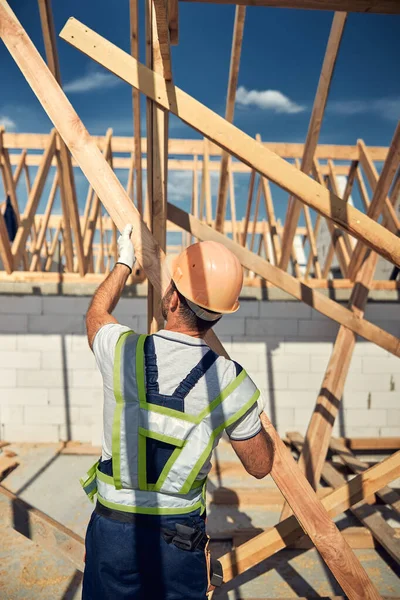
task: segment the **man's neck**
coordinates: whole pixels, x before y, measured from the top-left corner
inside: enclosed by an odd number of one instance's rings
[[[171,322],[167,321],[165,325],[165,330],[171,331],[187,335],[193,337],[203,339],[205,334],[201,332],[199,332],[196,328],[195,330],[187,328],[187,327],[177,322]]]

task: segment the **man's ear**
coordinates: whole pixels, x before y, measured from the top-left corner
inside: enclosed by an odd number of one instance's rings
[[[179,297],[177,291],[175,290],[172,294],[170,301],[170,304],[169,309],[172,311],[170,312],[174,312],[178,309],[179,305]]]

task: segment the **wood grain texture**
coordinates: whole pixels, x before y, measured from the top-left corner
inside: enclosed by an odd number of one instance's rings
[[[235,549],[234,553],[228,553],[220,559],[224,572],[224,582],[229,581],[241,573],[258,564],[282,548],[293,543],[299,538],[303,536],[303,530],[294,517],[292,516],[268,531],[259,535]],[[328,496],[322,499],[322,504],[332,518],[346,510],[351,506],[364,499],[369,497],[379,489],[398,477],[400,473],[400,451],[359,475],[355,477],[349,482],[334,491]]]
[[[354,208],[344,204],[342,200],[277,156],[243,132],[175,86],[166,83],[164,79],[106,40],[75,19],[69,19],[60,36],[71,44],[138,89],[147,96],[180,118],[249,166],[270,179],[337,224],[378,252],[393,263],[400,265],[400,240],[395,236]]]
[[[330,87],[341,42],[347,18],[346,12],[336,12],[333,19],[316,93],[304,148],[304,152],[301,163],[301,171],[307,175],[310,173],[315,152],[317,146]],[[285,271],[287,268],[296,230],[302,206],[300,200],[293,195],[289,199],[288,207],[285,220],[285,227],[282,242],[283,249],[280,263],[280,267]]]
[[[232,124],[233,121],[236,95],[243,37],[246,9],[244,6],[237,6],[235,12],[234,28],[233,33],[231,55],[226,104],[225,119]],[[217,200],[216,217],[216,222],[215,226],[218,231],[223,232],[226,212],[226,208],[228,187],[228,166],[229,154],[224,150],[221,157],[220,178]]]
[[[353,312],[314,290],[260,257],[226,237],[177,207],[168,203],[168,219],[200,240],[214,240],[224,245],[236,255],[243,266],[259,275],[269,282],[312,307],[323,314],[347,327],[352,331],[381,346],[400,357],[400,341],[371,323],[358,318]]]

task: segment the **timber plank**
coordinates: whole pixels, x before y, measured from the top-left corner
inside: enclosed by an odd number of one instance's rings
[[[70,18],[60,34],[62,38],[138,89],[161,106],[173,113],[246,164],[294,195],[326,217],[333,220],[342,228],[361,240],[380,254],[395,264],[400,266],[400,240],[359,211],[348,205],[344,205],[342,200],[290,164],[286,162],[218,115],[175,86],[165,84],[165,80],[77,20]]]

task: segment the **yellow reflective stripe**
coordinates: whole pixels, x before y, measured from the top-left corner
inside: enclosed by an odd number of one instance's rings
[[[144,436],[153,439],[161,441],[175,446],[182,447],[185,445],[185,440],[162,434],[140,427],[139,428],[139,433]]]
[[[209,414],[224,400],[242,383],[247,376],[247,372],[243,369],[239,375],[226,387],[222,391],[197,417],[197,422],[199,423]]]
[[[123,345],[126,338],[134,333],[132,330],[128,332],[124,332],[119,338],[116,345],[113,373],[113,388],[116,405],[114,413],[112,429],[112,462],[115,486],[118,489],[122,489],[121,479],[120,456],[121,434],[121,416],[124,404],[123,394],[121,384],[121,358]]]
[[[101,480],[102,482],[106,483],[115,487],[115,485],[113,477],[106,474],[97,469],[96,474],[97,479]]]
[[[138,439],[138,484],[139,490],[147,490],[147,468],[146,461],[147,463],[146,456],[146,437],[139,432]]]
[[[233,416],[215,429],[212,433],[208,444],[193,468],[181,489],[179,493],[182,494],[187,494],[190,490],[197,475],[207,459],[211,452],[213,447],[214,441],[219,434],[226,428],[239,419],[256,403],[260,393],[259,389],[256,391],[247,403],[242,406]]]
[[[158,479],[156,483],[152,487],[152,491],[160,491],[161,487],[169,473],[170,469],[181,452],[181,448],[177,447],[172,453],[168,460],[164,466]]]
[[[110,502],[106,500],[98,494],[98,501],[105,506],[109,508],[124,512],[139,514],[162,515],[185,514],[201,509],[204,513],[204,504],[202,499],[192,505],[185,508],[171,508],[149,507],[131,506]]]
[[[162,406],[150,403],[142,403],[140,408],[153,412],[176,418],[193,423],[199,423],[198,417],[196,416],[185,413],[172,409]]]

